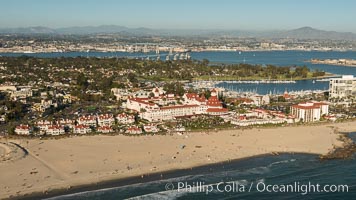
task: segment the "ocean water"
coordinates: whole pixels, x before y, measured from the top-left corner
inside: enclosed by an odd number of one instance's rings
[[[322,52],[312,51],[308,52],[298,51],[262,51],[260,52],[233,52],[191,52],[191,58],[197,60],[207,59],[212,63],[225,63],[232,64],[241,63],[258,64],[265,65],[270,64],[280,66],[301,66],[305,65],[314,70],[317,69],[339,75],[356,75],[356,68],[353,67],[337,66],[321,64],[312,64],[305,61],[309,60],[313,58],[325,59],[329,58],[334,59],[342,58],[351,59],[356,59],[356,51],[338,52]],[[260,94],[267,94],[271,93],[276,94],[280,94],[286,91],[317,90],[328,90],[329,84],[328,82],[322,82],[307,80],[302,80],[292,84],[250,84],[228,83],[221,83],[216,86],[223,87],[230,90],[245,92],[256,92]],[[32,54],[14,53],[0,53],[0,56],[19,56],[23,55],[39,57],[75,57],[79,56],[88,57],[119,57],[142,58],[149,56],[155,60],[155,56],[153,52],[147,54],[141,53],[115,52],[66,52],[64,53],[36,53]],[[161,59],[165,59],[165,56],[161,56]],[[166,54],[166,52],[162,52],[162,54]]]
[[[157,180],[120,186],[115,187],[115,183],[111,187],[58,196],[49,198],[53,200],[66,200],[72,199],[76,200],[93,199],[130,199],[134,200],[147,199],[245,199],[320,199],[356,199],[356,163],[355,156],[346,160],[330,160],[320,161],[316,155],[304,154],[281,154],[277,156],[269,155],[256,157],[210,166],[195,168],[191,171],[187,170],[183,173],[171,174],[169,178],[164,178],[165,174]],[[272,186],[277,185],[281,187],[289,185],[299,185],[299,189],[285,191],[279,190],[276,192],[266,190],[268,185]],[[344,190],[330,187],[326,185],[345,185]],[[315,186],[319,183],[319,191],[310,187],[310,190],[306,189],[310,184]],[[322,192],[323,189],[332,190],[335,192]],[[356,139],[356,133],[352,133],[353,139]],[[191,185],[190,189],[187,185]]]
[[[313,58],[326,59],[338,59],[342,58],[351,59],[356,59],[356,51],[337,52],[329,51],[325,52],[315,51],[259,51],[257,52],[235,52],[191,52],[190,54],[192,59],[198,60],[207,59],[212,63],[228,63],[232,64],[241,63],[258,64],[265,65],[269,64],[281,66],[305,65],[312,69],[317,69],[336,74],[349,74],[356,75],[356,68],[341,66],[337,66],[321,64],[312,64],[305,61],[309,60]],[[155,56],[153,52],[145,54],[143,53],[113,52],[67,52],[63,53],[32,53],[28,54],[22,53],[0,53],[0,56],[21,56],[23,55],[46,58],[51,57],[75,57],[79,56],[86,57],[116,57],[145,58],[148,56],[155,59]],[[165,56],[166,52],[160,52]],[[160,59],[166,59],[162,55]]]
[[[301,81],[296,81],[296,83],[265,83],[261,84],[251,83],[241,83],[221,82],[215,85],[218,87],[221,87],[231,91],[244,92],[252,92],[264,95],[265,94],[282,94],[287,91],[288,92],[307,91],[305,90],[312,91],[327,91],[329,88],[329,83],[328,81],[324,81],[306,80],[299,80]]]
[[[270,64],[280,66],[304,66],[304,65],[313,70],[317,69],[338,75],[356,75],[356,68],[352,67],[328,65],[322,64],[312,64],[307,61],[313,58],[326,59],[337,59],[341,58],[352,59],[356,59],[356,52],[352,51],[346,52],[320,52],[312,51],[308,52],[294,51],[263,51],[261,52],[241,52],[241,54],[237,52],[196,52],[191,53],[192,58],[200,60],[207,59],[214,63],[243,63],[267,65]],[[310,80],[302,80],[295,83],[281,84],[275,84],[271,83],[265,84],[230,83],[223,82],[217,85],[219,87],[223,87],[230,90],[245,92],[256,92],[260,94],[280,94],[286,91],[291,92],[295,91],[316,90],[328,90],[329,86],[329,82],[322,82]]]

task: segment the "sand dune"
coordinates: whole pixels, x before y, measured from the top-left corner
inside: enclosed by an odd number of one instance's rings
[[[326,154],[336,146],[342,146],[342,142],[338,140],[339,135],[334,132],[335,128],[341,131],[356,131],[356,122],[311,126],[285,127],[278,128],[238,130],[229,130],[216,132],[190,133],[184,135],[150,136],[129,137],[121,135],[113,136],[86,136],[61,139],[38,140],[40,139],[14,141],[26,148],[29,153],[26,157],[12,162],[0,162],[0,198],[4,198],[36,192],[42,192],[56,188],[67,188],[71,186],[99,182],[105,180],[116,179],[174,169],[181,169],[218,162],[274,152],[296,152],[322,154]]]

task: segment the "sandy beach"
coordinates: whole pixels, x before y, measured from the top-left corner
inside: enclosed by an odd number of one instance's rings
[[[335,131],[347,132],[356,131],[356,122],[344,122],[346,123],[328,124],[313,126],[304,126],[239,130],[228,130],[216,132],[192,133],[181,135],[129,136],[118,135],[114,136],[107,136],[103,135],[74,137],[61,139],[51,139],[45,140],[33,139],[29,140],[25,139],[6,141],[19,144],[27,150],[28,154],[24,155],[21,149],[17,149],[13,146],[16,155],[11,155],[14,159],[1,159],[0,164],[0,198],[6,198],[39,192],[49,191],[53,189],[64,189],[72,186],[95,183],[108,180],[118,179],[169,170],[182,169],[236,159],[275,152],[294,152],[320,154],[326,154],[336,147],[340,147],[344,144],[338,140],[339,136]],[[0,156],[4,157],[10,153],[4,139],[0,139]]]

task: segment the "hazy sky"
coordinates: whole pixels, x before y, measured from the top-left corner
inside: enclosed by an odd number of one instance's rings
[[[255,30],[281,30],[297,28],[304,26],[309,26],[325,30],[346,31],[356,32],[356,1],[352,0],[0,0],[0,28],[14,27],[45,26],[53,28],[73,26],[102,25],[121,25],[131,27],[138,27],[178,29],[232,29]]]

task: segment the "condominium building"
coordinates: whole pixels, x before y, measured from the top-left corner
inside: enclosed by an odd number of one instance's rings
[[[340,78],[336,78],[330,79],[329,90],[329,99],[338,98],[354,98],[356,95],[356,78],[352,75],[345,75]]]
[[[328,114],[329,106],[328,104],[320,102],[308,102],[306,103],[301,103],[296,105],[292,105],[291,108],[291,114],[296,117],[297,122],[298,121],[309,122],[319,121],[322,115],[326,115]]]

